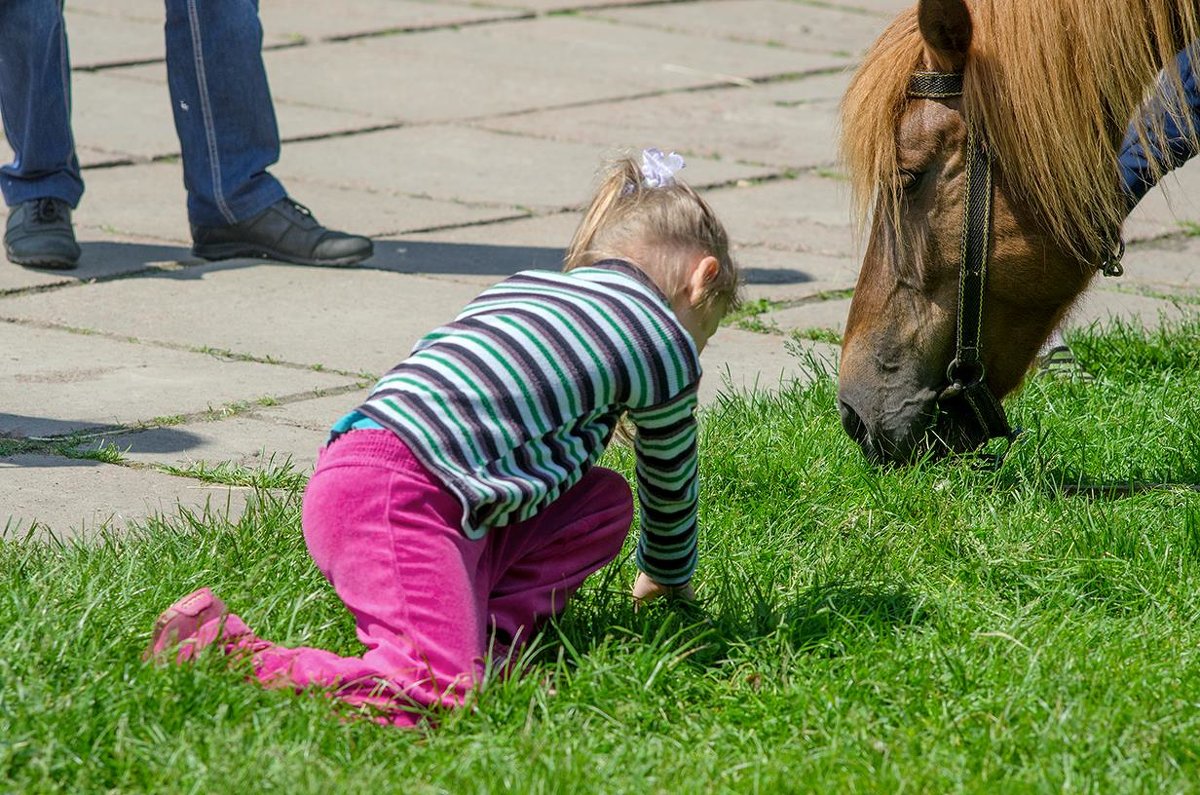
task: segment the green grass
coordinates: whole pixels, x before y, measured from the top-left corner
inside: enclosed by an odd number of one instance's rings
[[[635,614],[625,596],[635,571],[627,555],[589,581],[562,619],[539,638],[527,675],[483,687],[474,710],[453,715],[435,732],[420,735],[350,719],[325,698],[259,689],[214,655],[187,669],[146,667],[138,658],[156,612],[193,587],[211,585],[264,636],[355,654],[353,625],[306,555],[300,534],[298,489],[262,495],[238,523],[190,513],[90,545],[0,542],[0,791],[581,792],[1190,792],[1200,786],[1200,495],[1185,486],[1200,484],[1200,323],[1157,334],[1124,328],[1070,340],[1095,383],[1035,381],[1010,405],[1012,420],[1027,430],[998,471],[983,471],[956,461],[883,471],[869,468],[838,426],[831,378],[778,395],[727,399],[706,414],[703,438],[703,557],[697,576],[699,610],[657,604]],[[1067,497],[1063,485],[1130,482],[1178,484],[1118,498]],[[606,462],[631,473],[631,455],[612,450]]]
[[[277,463],[273,454],[259,468],[253,468],[240,465],[230,461],[211,463],[199,461],[181,467],[164,465],[158,468],[165,472],[177,476],[188,477],[209,483],[260,489],[289,489],[293,491],[302,491],[307,482],[307,476],[296,469],[289,458]]]

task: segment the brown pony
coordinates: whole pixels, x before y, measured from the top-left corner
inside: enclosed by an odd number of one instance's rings
[[[947,365],[954,359],[969,135],[990,155],[993,189],[981,342],[983,382],[999,399],[1019,386],[1040,346],[1093,278],[1098,260],[1113,246],[1129,206],[1119,183],[1116,154],[1130,120],[1155,86],[1169,108],[1186,108],[1177,70],[1161,71],[1198,33],[1196,0],[922,0],[892,23],[865,58],[844,99],[842,150],[869,238],[844,337],[839,377],[839,402],[844,427],[873,462],[907,462],[923,455],[976,449],[989,435],[960,410],[946,410]],[[962,95],[949,98],[909,98],[909,78],[917,71],[962,73]],[[1161,134],[1162,119],[1149,115],[1138,121],[1139,135]],[[1185,113],[1180,126],[1196,134]]]

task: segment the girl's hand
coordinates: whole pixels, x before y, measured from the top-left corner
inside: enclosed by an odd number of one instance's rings
[[[690,582],[677,586],[665,586],[656,582],[643,572],[639,572],[632,591],[632,596],[636,607],[663,597],[691,601],[695,601],[695,592]]]

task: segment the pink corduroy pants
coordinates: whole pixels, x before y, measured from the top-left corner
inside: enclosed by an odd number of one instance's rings
[[[223,631],[213,627],[200,634],[223,635],[230,652],[250,653],[256,677],[268,687],[327,688],[334,696],[352,704],[368,704],[383,711],[386,722],[412,726],[428,708],[457,707],[482,675],[488,654],[501,667],[546,619],[559,614],[586,577],[616,558],[631,525],[633,509],[630,488],[622,475],[595,466],[575,485],[531,520],[490,531],[482,540],[469,540],[461,531],[462,506],[389,430],[356,430],[342,436],[322,452],[304,497],[303,528],[311,557],[355,618],[358,637],[368,650],[360,657],[342,657],[322,649],[280,647],[256,637],[236,614],[224,618]]]

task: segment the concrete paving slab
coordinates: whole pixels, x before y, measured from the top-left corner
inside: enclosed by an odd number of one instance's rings
[[[1082,328],[1094,325],[1101,329],[1116,321],[1131,323],[1150,329],[1155,329],[1166,323],[1174,322],[1186,317],[1193,318],[1200,317],[1200,306],[1193,304],[1181,304],[1155,298],[1107,289],[1090,289],[1082,297],[1067,319],[1065,324],[1069,328]]]
[[[513,9],[477,7],[468,3],[425,2],[409,0],[363,0],[334,4],[315,4],[306,0],[273,0],[260,6],[264,49],[299,45],[305,42],[398,31],[409,31],[516,18],[528,13]],[[165,58],[163,27],[165,17],[162,5],[138,0],[71,0],[65,6],[73,60],[77,66],[93,66],[130,60],[123,56],[118,42],[128,39],[136,43],[132,51],[140,58]],[[130,32],[112,35],[113,24],[129,25]],[[147,32],[146,27],[152,28],[154,36]]]
[[[111,446],[119,450],[123,460],[145,465],[173,467],[185,469],[201,464],[211,467],[225,464],[256,471],[283,468],[289,464],[296,473],[307,474],[312,471],[318,449],[323,445],[327,434],[286,424],[260,420],[250,416],[237,416],[217,421],[188,423],[183,425],[145,430],[141,432],[101,435],[80,447],[85,450],[95,450]],[[190,442],[182,449],[179,440],[186,437]]]
[[[128,154],[103,150],[84,145],[77,145],[76,150],[77,156],[82,166],[86,168],[106,166],[129,162],[130,158]],[[0,129],[0,164],[8,164],[14,160],[14,155],[12,150],[5,138],[2,129]]]
[[[272,51],[266,54],[273,95],[279,99],[331,109],[354,111],[377,118],[410,122],[448,121],[627,97],[654,92],[846,67],[848,58],[720,41],[630,26],[615,37],[610,22],[565,16],[400,36],[365,39]]]
[[[847,290],[855,286],[860,262],[858,258],[842,256],[826,256],[809,252],[798,252],[774,249],[762,246],[735,247],[734,255],[742,270],[744,295],[747,300],[762,298],[774,301],[792,301],[811,298],[822,294]]]
[[[794,342],[781,335],[761,334],[730,328],[724,328],[711,338],[701,357],[703,372],[699,395],[701,405],[712,405],[722,393],[757,390],[762,391],[777,391],[781,386],[797,381],[805,382],[812,377],[803,361],[791,351],[796,348],[811,352],[820,359],[836,363],[837,347],[824,343]]]
[[[735,88],[643,98],[483,120],[479,127],[562,141],[585,142],[599,146],[616,145],[634,148],[653,144],[660,148],[677,150],[688,156],[717,157],[799,170],[834,164],[837,160],[838,107],[836,101],[816,101],[797,105],[792,98],[803,92],[803,79],[780,86]]]
[[[850,308],[850,298],[819,301],[811,301],[798,305],[765,313],[759,316],[760,320],[769,325],[773,325],[783,332],[806,332],[816,330],[831,330],[841,335],[844,331],[846,319]]]
[[[747,42],[806,51],[825,52],[843,56],[860,55],[883,30],[887,22],[880,18],[826,6],[774,0],[704,0],[700,2],[645,5],[631,8],[601,9],[590,14],[625,24],[646,26],[714,38]]]
[[[91,329],[142,340],[189,346],[204,346],[243,355],[354,372],[383,373],[403,357],[421,336],[450,319],[480,291],[478,287],[366,269],[332,269],[232,261],[34,295],[13,297],[0,301],[0,316]],[[353,378],[258,364],[246,370],[228,370],[229,362],[138,345],[133,349],[99,351],[93,362],[126,362],[129,369],[147,379],[179,379],[180,383],[144,399],[155,408],[139,409],[133,420],[165,414],[185,413],[232,400],[251,400],[265,394],[295,393],[356,382]],[[60,339],[15,339],[13,344],[0,344],[0,356],[9,351],[41,351],[40,345],[65,345]],[[195,358],[194,372],[156,374],[159,368],[182,371]],[[163,406],[168,390],[178,398],[178,407]],[[99,384],[95,389],[119,393],[118,384]],[[253,381],[254,368],[264,368],[260,382]],[[24,369],[36,366],[26,359]]]
[[[75,71],[165,58],[164,18],[162,5],[154,5],[160,14],[157,22],[150,18],[125,18],[96,14],[72,7],[65,10],[66,29],[69,42],[71,65]]]
[[[283,162],[276,168],[291,196],[311,207],[318,220],[330,227],[372,236],[393,234],[402,231],[478,222],[521,215],[519,210],[398,195],[374,196],[327,184],[307,182],[304,162],[321,157],[335,158],[338,152],[354,148],[347,140],[337,139],[293,155],[292,150],[299,143],[285,148]],[[190,247],[191,239],[180,163],[164,162],[89,171],[84,176],[87,186],[86,196],[73,217],[82,237],[85,229],[176,242]]]
[[[559,269],[568,243],[580,219],[580,213],[566,212],[505,222],[429,232],[376,241],[377,256],[369,263],[373,267],[382,267],[384,262],[398,271],[449,277],[485,286],[524,268]],[[827,256],[817,253],[743,244],[734,237],[733,254],[743,273],[745,298],[749,299],[796,300],[829,291],[852,288],[856,282],[860,260],[853,256]]]
[[[1193,160],[1165,177],[1159,185],[1144,197],[1131,214],[1124,227],[1126,242],[1132,242],[1181,233],[1189,228],[1195,230],[1200,222],[1200,161]]]
[[[170,245],[150,239],[114,233],[92,228],[77,227],[77,239],[82,251],[79,266],[73,270],[61,271],[23,267],[0,259],[0,295],[59,285],[83,283],[153,268],[172,268],[184,263],[198,263],[186,247]],[[5,207],[0,206],[0,225],[6,217]]]
[[[639,5],[647,0],[471,0],[473,5],[488,7],[517,8],[542,14],[567,10],[587,11],[593,9],[625,5]]]
[[[401,0],[354,0],[342,3],[313,3],[309,0],[272,0],[260,6],[262,23],[268,42],[285,41],[289,42],[326,40],[389,31],[413,31],[431,28],[473,24],[517,18],[523,14],[514,9],[480,7],[470,3],[416,2]]]
[[[1129,285],[1140,285],[1195,295],[1200,294],[1200,239],[1193,237],[1183,237],[1160,241],[1129,248],[1124,259],[1125,273],[1119,280],[1100,281],[1100,285],[1109,286],[1122,284]]]
[[[796,178],[709,191],[705,196],[725,225],[732,239],[748,244],[766,245],[773,248],[818,253],[836,257],[854,257],[858,251],[850,216],[847,186],[844,182],[806,173]]]
[[[372,384],[368,384],[359,389],[332,395],[296,401],[268,408],[254,410],[251,415],[258,420],[290,426],[317,434],[317,438],[323,442],[335,422],[357,406],[369,395]],[[402,360],[404,353],[402,352],[396,356],[394,364]]]
[[[118,68],[96,73],[78,72],[73,75],[73,125],[77,143],[86,149],[86,157],[80,157],[85,169],[119,158],[130,160],[158,158],[179,154],[180,148],[173,121],[165,64],[135,68]],[[285,141],[338,134],[374,126],[378,122],[369,116],[348,111],[332,111],[307,105],[276,101],[274,105],[281,137]]]
[[[813,5],[825,5],[863,13],[873,14],[892,18],[913,5],[912,0],[797,0],[801,2]]]
[[[250,490],[209,484],[156,472],[46,455],[25,454],[0,459],[0,534],[4,539],[23,539],[31,533],[33,539],[46,539],[52,535],[60,540],[93,538],[104,528],[120,531],[153,515],[177,515],[180,507],[196,513],[208,511],[215,516],[240,517],[251,494]]]
[[[0,322],[0,379],[3,410],[0,414],[0,436],[19,438],[63,435],[82,430],[149,422],[159,417],[202,412],[236,402],[341,387],[355,381],[345,376],[224,358],[89,335]],[[116,282],[57,291],[73,298],[82,309],[70,318],[70,324],[77,327],[96,326],[88,320],[98,315],[96,307],[104,305],[110,314],[120,311],[138,312],[126,306],[99,304],[106,297],[88,291],[114,286]],[[0,300],[0,312],[8,318],[9,302],[19,304],[27,298]],[[180,342],[192,345],[202,344],[202,332]],[[171,315],[170,302],[160,303],[159,314]],[[54,312],[34,302],[40,315]]]
[[[551,210],[582,205],[589,199],[596,173],[607,156],[619,153],[610,147],[544,141],[459,126],[398,128],[354,137],[352,144],[345,140],[302,142],[288,146],[276,173],[287,180],[304,179],[333,186],[384,193],[416,192],[437,200],[482,202],[509,207]],[[695,157],[688,165],[688,180],[695,186],[754,178],[770,173],[771,169]]]

